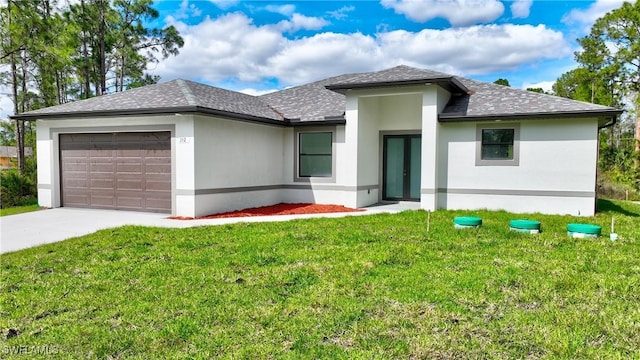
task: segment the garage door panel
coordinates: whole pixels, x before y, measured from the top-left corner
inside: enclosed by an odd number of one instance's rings
[[[86,173],[88,166],[87,162],[85,161],[74,161],[76,162],[72,162],[66,163],[64,164],[63,171],[73,172],[77,172]]]
[[[65,187],[66,187],[71,190],[72,189],[85,189],[90,186],[89,185],[90,181],[85,177],[81,178],[80,177],[76,178],[67,178],[64,183]]]
[[[114,208],[116,204],[115,203],[115,199],[110,195],[106,195],[102,196],[98,195],[93,195],[93,193],[90,197],[90,202],[91,200],[90,206],[92,207],[109,208]]]
[[[145,204],[147,209],[149,209],[155,211],[162,211],[162,209],[171,208],[171,201],[164,198],[147,198]]]
[[[77,159],[86,159],[90,151],[86,150],[79,150],[69,149],[67,150],[66,151],[66,156],[70,159],[74,158]]]
[[[115,189],[115,182],[112,178],[98,179],[95,178],[90,180],[90,188],[93,189],[108,189],[112,190]]]
[[[94,148],[89,151],[89,156],[93,158],[113,158],[115,154],[113,149],[109,148],[103,149],[105,148]]]
[[[144,185],[144,180],[140,179],[132,179],[130,180],[118,180],[117,185],[118,192],[126,191],[131,190],[140,191],[145,190]]]
[[[85,194],[68,194],[66,197],[67,201],[74,203],[77,206],[89,206],[90,202],[89,195]]]
[[[171,132],[157,132],[155,133],[114,133],[92,134],[60,134],[60,146],[63,206],[70,206],[165,212],[171,211]]]
[[[166,191],[171,189],[171,183],[168,181],[159,181],[147,180],[145,183],[145,187],[147,191]]]
[[[116,151],[116,155],[119,159],[128,158],[140,158],[145,156],[145,151],[140,149],[130,149],[126,150],[124,149],[120,149]]]
[[[137,209],[142,208],[144,205],[143,199],[137,196],[131,196],[133,197],[125,196],[118,196],[117,199],[117,203],[118,207],[122,208]]]
[[[115,164],[112,162],[105,162],[99,161],[101,162],[92,162],[90,165],[90,172],[95,173],[100,173],[113,174],[115,170]]]
[[[117,173],[122,175],[133,174],[137,176],[139,176],[143,174],[143,165],[140,163],[118,163],[117,166]]]
[[[159,174],[161,175],[171,171],[171,165],[169,164],[146,164],[145,167],[145,173],[148,175],[152,175]]]

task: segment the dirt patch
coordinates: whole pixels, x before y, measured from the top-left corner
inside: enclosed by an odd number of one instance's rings
[[[358,209],[350,208],[339,205],[316,204],[300,203],[295,204],[285,203],[281,203],[275,205],[245,209],[236,211],[215,214],[194,218],[188,217],[172,216],[168,219],[185,220],[210,219],[239,217],[262,216],[285,215],[308,214],[338,213],[347,212],[352,212],[365,211],[362,209]]]

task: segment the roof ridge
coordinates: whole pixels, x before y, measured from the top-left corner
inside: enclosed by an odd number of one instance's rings
[[[194,95],[186,81],[182,79],[177,79],[176,81],[178,85],[178,86],[185,97],[189,105],[196,106],[200,105],[199,104],[197,97]]]

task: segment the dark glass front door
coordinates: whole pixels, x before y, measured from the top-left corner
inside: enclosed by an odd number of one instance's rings
[[[421,155],[421,135],[388,135],[383,138],[383,199],[388,200],[414,200],[419,201],[420,197]]]

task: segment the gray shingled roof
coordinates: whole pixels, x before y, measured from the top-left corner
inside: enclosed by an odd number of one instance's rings
[[[24,113],[19,116],[37,117],[39,115],[49,115],[79,113],[123,113],[130,112],[134,113],[147,110],[151,112],[159,112],[184,111],[202,109],[216,110],[225,113],[243,115],[273,120],[283,120],[282,116],[272,109],[258,98],[250,95],[197,83],[191,81],[178,79],[166,82],[92,98],[41,109]]]
[[[285,118],[292,119],[298,119],[301,121],[318,121],[327,118],[344,116],[346,101],[346,97],[342,94],[326,89],[326,86],[335,82],[350,79],[353,75],[343,75],[327,79],[260,96],[260,98],[271,106],[279,111]]]
[[[620,111],[609,107],[577,101],[560,97],[532,92],[491,83],[487,83],[464,78],[458,79],[469,89],[471,93],[453,97],[440,116],[441,119],[459,119],[466,118],[473,120],[478,118],[500,116],[550,115],[560,113],[615,113]]]
[[[363,88],[404,85],[422,84],[430,82],[439,84],[452,92],[464,92],[468,91],[459,83],[453,75],[443,73],[430,70],[418,69],[403,65],[380,71],[356,74],[346,79],[332,83],[327,87],[332,90],[348,89],[355,88]]]
[[[346,98],[344,94],[347,89],[410,85],[425,83],[438,84],[454,94],[440,117],[440,121],[459,121],[506,117],[533,118],[543,116],[580,116],[584,113],[603,118],[611,118],[619,115],[621,111],[608,107],[481,82],[434,71],[418,69],[406,66],[398,66],[393,68],[375,72],[342,75],[264,95],[257,97],[185,80],[176,80],[121,92],[28,112],[13,117],[29,119],[46,116],[87,115],[161,113],[192,111],[252,120],[286,124],[302,122],[311,123],[344,119]]]

